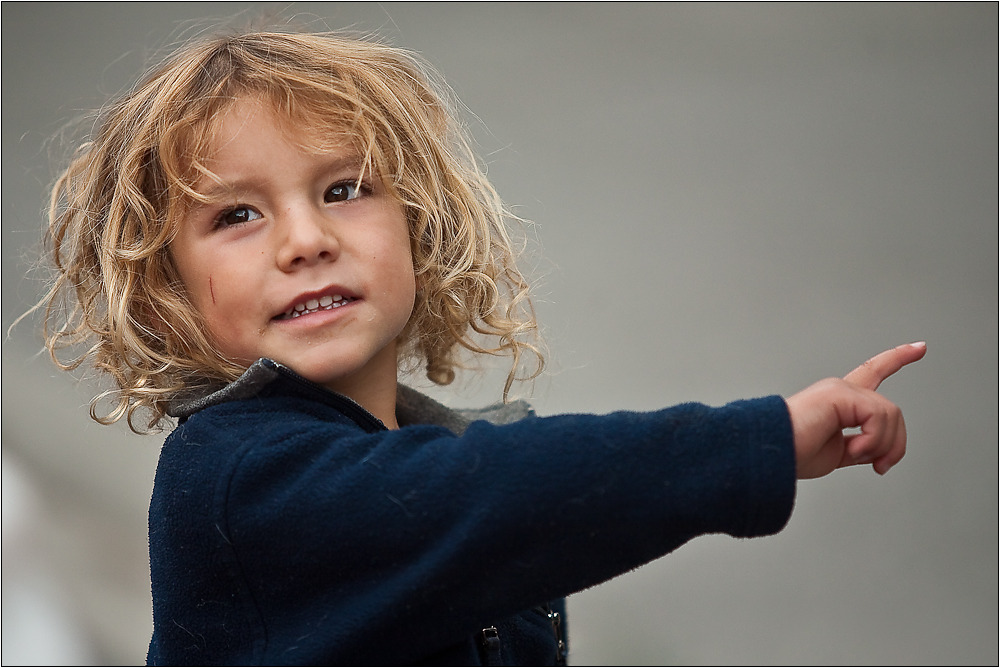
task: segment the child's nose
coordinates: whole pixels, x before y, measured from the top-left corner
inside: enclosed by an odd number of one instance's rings
[[[324,262],[332,262],[339,254],[340,246],[333,230],[333,221],[327,219],[319,212],[307,207],[288,209],[276,226],[281,236],[276,260],[282,270],[287,271]]]

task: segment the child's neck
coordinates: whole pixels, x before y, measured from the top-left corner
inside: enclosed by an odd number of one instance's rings
[[[379,369],[368,369],[366,373],[354,378],[343,378],[334,383],[328,384],[328,388],[353,400],[379,420],[389,429],[399,429],[396,415],[397,381],[397,368],[394,357],[391,368]]]
[[[391,386],[370,392],[368,396],[358,402],[384,424],[387,429],[393,430],[399,428],[396,415],[396,383],[394,378]]]

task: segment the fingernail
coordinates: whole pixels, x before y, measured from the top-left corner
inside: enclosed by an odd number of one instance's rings
[[[917,348],[926,348],[926,343],[925,341],[921,341],[919,342],[915,342],[908,344],[912,347]]]

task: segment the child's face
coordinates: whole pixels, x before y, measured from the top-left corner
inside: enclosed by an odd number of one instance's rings
[[[196,204],[181,222],[170,251],[191,300],[204,319],[222,354],[246,365],[263,356],[284,363],[306,378],[350,395],[356,383],[396,382],[396,339],[408,321],[414,304],[415,282],[407,223],[402,206],[370,175],[356,188],[362,160],[351,147],[318,156],[303,151],[284,133],[272,110],[255,100],[240,99],[228,111],[214,141],[215,151],[206,165],[225,185],[206,179],[196,185],[200,192],[213,194],[212,204]]]

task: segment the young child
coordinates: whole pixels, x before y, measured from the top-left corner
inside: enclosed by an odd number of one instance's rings
[[[422,365],[431,381],[451,383],[464,352],[512,357],[504,398],[515,379],[540,372],[542,356],[526,282],[516,268],[504,209],[465,142],[448,91],[409,54],[383,45],[326,35],[259,33],[211,38],[184,47],[108,108],[53,190],[50,231],[57,280],[46,300],[47,343],[54,359],[66,369],[88,362],[115,378],[112,410],[90,413],[103,424],[149,414],[148,428],[177,418],[160,456],[149,514],[154,630],[147,657],[150,664],[553,664],[566,659],[563,597],[662,556],[697,535],[718,531],[745,538],[779,532],[792,510],[796,479],[825,475],[838,467],[867,463],[883,474],[903,457],[906,439],[901,411],[875,391],[881,381],[926,352],[920,343],[881,353],[843,379],[826,379],[785,400],[774,396],[711,408],[691,403],[656,412],[537,417],[520,401],[481,411],[453,411],[396,382],[400,372]],[[60,362],[59,351],[87,343],[80,356]]]

